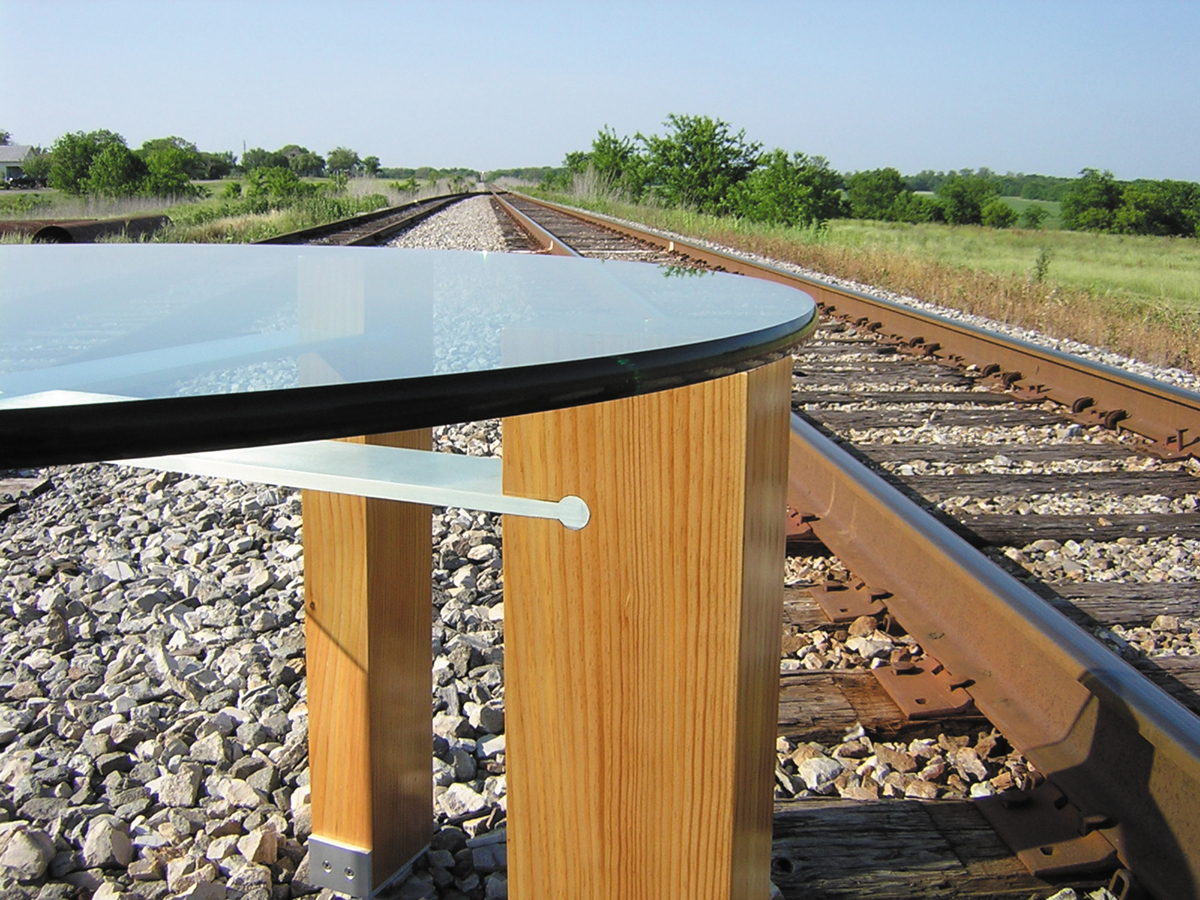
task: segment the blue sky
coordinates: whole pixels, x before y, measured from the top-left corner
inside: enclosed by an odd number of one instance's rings
[[[1111,169],[1120,178],[1200,178],[1200,2],[1022,2],[907,2],[900,0],[716,3],[368,2],[255,1],[0,2],[0,124],[17,142],[47,144],[64,131],[109,128],[133,144],[175,133],[210,151],[297,143],[321,153],[339,145],[379,156],[384,165],[500,167],[558,164],[571,149],[584,149],[605,122],[624,134],[660,132],[667,113],[705,114],[725,120],[767,146],[824,155],[840,171],[893,165],[903,171],[976,167],[1070,176],[1086,166]]]

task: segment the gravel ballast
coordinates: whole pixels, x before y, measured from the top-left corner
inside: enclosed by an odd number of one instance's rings
[[[171,897],[277,900],[321,894],[310,884],[306,844],[309,831],[306,682],[304,664],[303,521],[298,494],[258,486],[102,465],[46,469],[49,489],[16,497],[17,510],[0,522],[0,857],[0,889],[5,897]],[[431,850],[389,897],[495,900],[506,896],[502,529],[497,515],[436,509],[431,529],[432,587],[431,768],[436,824]],[[855,799],[958,799],[1033,784],[1037,774],[986,724],[965,735],[878,742],[856,727],[834,745],[780,740],[776,776],[778,798],[837,796]],[[871,668],[898,649],[918,650],[910,639],[879,631],[880,622],[861,620],[848,627],[817,629],[786,643],[781,669]],[[467,199],[397,238],[392,246],[501,251],[506,244],[488,198]],[[1040,574],[1068,559],[1103,573],[1135,568],[1114,557],[1147,559],[1138,572],[1159,572],[1165,562],[1195,572],[1196,547],[1143,542],[1134,551],[1094,546],[1009,548]],[[1200,647],[1200,622],[1165,618],[1146,629],[1107,628],[1101,637],[1120,653],[1191,655]],[[502,452],[500,423],[489,421],[434,429],[437,450],[485,455]],[[795,585],[850,577],[836,559],[790,557],[786,580]],[[856,437],[914,444],[913,471],[921,470],[919,446],[963,439],[932,421],[927,428]],[[1011,445],[1092,440],[1089,430],[1070,435],[1020,428],[995,431],[998,460]],[[1109,509],[1099,497],[1033,499]]]

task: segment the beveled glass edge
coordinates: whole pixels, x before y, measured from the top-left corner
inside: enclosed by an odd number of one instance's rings
[[[0,410],[0,469],[7,469],[230,449],[398,431],[584,405],[681,387],[753,369],[781,358],[815,329],[818,316],[815,305],[804,315],[772,327],[717,339],[614,356],[394,380],[217,395],[204,395],[63,407]]]

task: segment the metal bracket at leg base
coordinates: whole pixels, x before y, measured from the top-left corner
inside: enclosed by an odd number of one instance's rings
[[[428,846],[423,848],[377,887],[373,891],[372,851],[326,838],[310,836],[308,840],[310,883],[316,887],[327,888],[338,893],[365,900],[375,895],[387,887],[408,877],[416,860],[429,850]]]

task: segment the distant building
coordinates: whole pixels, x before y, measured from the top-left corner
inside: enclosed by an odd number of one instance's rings
[[[5,144],[0,146],[0,180],[6,181],[19,177],[23,174],[22,165],[32,150],[32,146],[17,144]]]

